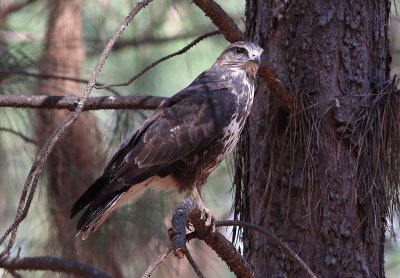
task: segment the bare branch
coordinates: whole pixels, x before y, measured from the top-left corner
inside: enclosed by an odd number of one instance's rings
[[[2,127],[0,127],[0,131],[8,132],[15,135],[19,137],[25,141],[32,144],[37,144],[39,143],[35,140],[31,138],[30,138],[22,133],[10,128]]]
[[[0,260],[0,267],[5,269],[11,272],[15,272],[17,270],[28,270],[26,271],[39,270],[56,272],[60,272],[81,277],[106,278],[110,278],[110,276],[91,266],[77,261],[45,256],[47,257],[35,257],[13,258],[8,257]]]
[[[211,19],[214,24],[221,32],[228,41],[232,43],[233,42],[246,39],[244,35],[237,26],[232,19],[217,3],[212,0],[192,0],[199,8],[203,10],[206,15]]]
[[[144,68],[137,74],[132,77],[128,80],[124,82],[113,84],[107,84],[99,86],[95,86],[95,88],[99,89],[103,89],[113,87],[122,86],[126,86],[130,84],[139,78],[149,70],[164,61],[176,56],[180,55],[184,53],[193,47],[198,43],[203,40],[209,37],[220,34],[220,32],[218,31],[212,31],[214,32],[207,33],[197,38],[180,50],[178,51],[163,57],[147,66]]]
[[[72,123],[76,121],[83,109],[86,101],[89,97],[91,92],[94,87],[99,74],[104,64],[107,57],[116,41],[121,35],[124,30],[136,14],[153,0],[140,0],[135,6],[129,14],[118,27],[104,49],[92,73],[86,88],[75,109],[59,127],[55,130],[39,152],[38,156],[32,166],[25,183],[23,189],[14,221],[8,229],[4,233],[0,240],[0,245],[4,243],[4,242],[11,233],[11,237],[9,242],[5,249],[0,254],[0,258],[9,253],[13,245],[19,224],[24,220],[28,212],[37,187],[37,184],[46,161],[56,144],[64,133],[68,130]]]
[[[287,243],[284,242],[271,232],[268,231],[258,226],[256,226],[250,223],[238,220],[227,220],[223,221],[215,221],[215,225],[216,227],[223,226],[237,226],[250,228],[263,234],[273,241],[277,243],[283,249],[298,263],[305,272],[307,272],[310,277],[315,278],[317,277],[311,270],[305,262],[289,247]]]
[[[19,10],[36,1],[37,0],[26,0],[24,1],[16,2],[5,4],[2,5],[4,6],[0,8],[0,21],[4,21],[6,17],[10,14]]]
[[[167,43],[173,41],[187,39],[197,37],[203,34],[212,32],[211,30],[207,30],[205,27],[199,29],[195,28],[196,30],[191,31],[186,33],[178,34],[174,36],[168,37],[156,37],[153,33],[143,37],[118,41],[114,46],[113,49],[114,52],[118,50],[124,49],[128,47],[133,47],[156,44],[154,45],[157,45],[163,43]]]
[[[190,264],[195,272],[198,278],[205,278],[202,272],[196,263],[188,249],[186,245],[184,245],[184,248],[186,256],[187,259]]]
[[[75,82],[85,84],[89,83],[87,82],[89,81],[85,79],[56,75],[44,73],[37,73],[29,72],[13,69],[8,69],[2,68],[0,71],[1,74],[10,75],[16,75],[27,76],[36,78],[41,79],[56,79]],[[115,90],[110,88],[106,88],[107,90],[116,95],[120,95],[119,92],[115,91]],[[101,83],[97,83],[96,81],[96,85],[99,86],[104,85]]]
[[[277,74],[274,69],[273,69],[263,61],[258,70],[258,74],[266,83],[271,90],[272,94],[277,97],[284,106],[289,108],[293,106],[294,100],[293,96],[290,93],[284,84],[277,76]]]
[[[58,96],[36,95],[29,96],[23,95],[2,95],[0,98],[0,107],[26,108],[37,109],[60,109],[75,110],[80,99],[79,97],[67,96]],[[152,96],[103,96],[101,97],[92,97],[88,98],[82,111],[106,109],[155,109],[167,98]]]
[[[164,260],[172,250],[172,247],[170,246],[166,248],[165,248],[155,260],[152,264],[149,265],[149,266],[143,275],[142,278],[148,278],[150,277],[152,273],[160,263],[164,261]]]
[[[233,245],[222,234],[217,231],[213,231],[211,227],[205,225],[206,219],[202,218],[202,212],[198,207],[196,202],[192,197],[188,197],[177,208],[172,219],[172,233],[170,230],[174,252],[176,256],[181,257],[185,256],[186,240],[188,239],[186,235],[186,224],[188,219],[195,229],[196,236],[210,246],[235,274],[238,277],[250,278],[255,276],[249,264],[245,260],[237,251]]]

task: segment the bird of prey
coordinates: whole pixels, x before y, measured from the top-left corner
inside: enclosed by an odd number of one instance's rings
[[[213,66],[199,75],[191,84],[162,103],[148,119],[129,137],[117,149],[102,174],[73,205],[70,214],[71,218],[87,206],[77,224],[77,232],[85,239],[99,227],[114,210],[139,196],[145,189],[157,187],[189,192],[196,192],[198,197],[210,174],[236,145],[253,102],[255,80],[262,51],[261,47],[249,41],[239,41],[229,45],[217,59]]]

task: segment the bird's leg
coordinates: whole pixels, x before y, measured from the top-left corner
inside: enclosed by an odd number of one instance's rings
[[[198,206],[201,211],[201,219],[207,218],[205,224],[207,227],[212,226],[213,231],[213,233],[215,229],[214,222],[214,218],[212,215],[210,210],[206,207],[205,206],[203,202],[197,187],[195,187],[191,192],[191,194],[194,199],[198,205]]]

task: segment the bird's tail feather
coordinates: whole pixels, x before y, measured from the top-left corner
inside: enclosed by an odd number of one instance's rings
[[[75,235],[77,236],[81,235],[82,239],[84,240],[91,234],[96,231],[99,227],[116,208],[113,207],[124,193],[125,192],[120,192],[108,201],[102,205],[93,210],[89,207],[81,217],[78,222],[76,230],[79,232]]]
[[[144,181],[128,188],[122,188],[118,191],[113,192],[112,196],[105,200],[98,199],[93,201],[82,215],[77,224],[77,236],[81,234],[82,235],[82,239],[86,239],[91,233],[95,232],[98,228],[107,218],[113,211],[129,202],[130,201],[136,199],[144,192],[150,181]]]
[[[97,196],[103,187],[108,183],[108,179],[106,177],[102,176],[96,180],[83,194],[74,204],[70,212],[70,219],[72,218],[80,211],[94,200]]]

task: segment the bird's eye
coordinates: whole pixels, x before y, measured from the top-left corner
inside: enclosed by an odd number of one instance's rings
[[[233,51],[233,53],[238,54],[242,54],[246,53],[246,49],[238,47],[239,48],[234,48]]]

